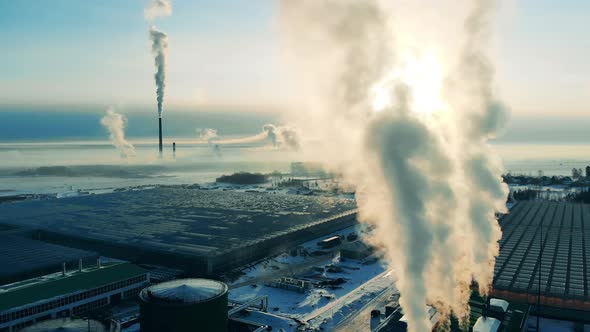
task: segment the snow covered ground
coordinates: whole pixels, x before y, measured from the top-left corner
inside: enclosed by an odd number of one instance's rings
[[[336,247],[326,255],[317,257],[311,256],[291,256],[287,254],[283,254],[258,263],[242,271],[244,275],[230,284],[229,296],[231,300],[244,301],[263,295],[268,296],[269,312],[284,317],[307,323],[306,331],[322,328],[330,330],[351,319],[374,299],[388,291],[395,292],[391,273],[376,257],[371,257],[364,262],[356,260],[342,259],[338,254],[339,248]],[[315,284],[313,288],[303,293],[266,286],[267,282],[283,276],[308,280]],[[321,250],[316,243],[324,239],[336,235],[346,235],[352,232],[360,233],[359,227],[351,227],[305,243],[301,247],[309,252]],[[318,285],[323,280],[335,280],[341,278],[346,281],[338,286]]]
[[[301,319],[308,317],[317,309],[326,306],[340,298],[345,296],[359,287],[363,290],[365,290],[362,286],[368,281],[381,274],[385,271],[384,267],[378,262],[368,265],[363,265],[357,262],[350,261],[342,262],[336,260],[325,262],[335,266],[345,267],[344,271],[340,273],[330,273],[324,272],[322,276],[333,278],[343,278],[347,282],[337,287],[314,288],[304,293],[299,293],[283,289],[274,288],[260,284],[256,284],[256,286],[245,286],[230,290],[230,298],[234,300],[241,301],[249,300],[258,296],[265,295],[269,296],[269,306],[270,310],[290,317]],[[378,290],[368,287],[366,293],[376,292]],[[277,278],[284,274],[277,272],[274,276]],[[306,276],[298,276],[302,278],[306,278]],[[387,281],[391,284],[391,280]]]
[[[236,280],[229,281],[227,282],[230,287],[263,278],[267,276],[274,279],[283,276],[289,276],[297,273],[293,270],[299,265],[307,265],[314,266],[317,262],[317,266],[322,266],[322,263],[328,263],[332,261],[340,248],[335,248],[326,250],[319,247],[317,243],[322,240],[338,235],[347,235],[353,232],[359,234],[363,233],[367,231],[367,227],[363,225],[353,226],[325,235],[313,240],[306,242],[299,246],[301,249],[310,253],[316,251],[323,251],[327,253],[324,257],[320,256],[314,257],[310,256],[304,257],[302,255],[292,256],[286,253],[257,262],[250,265],[241,270],[242,275]]]

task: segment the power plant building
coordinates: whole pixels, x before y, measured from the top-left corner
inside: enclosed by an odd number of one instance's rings
[[[569,309],[590,310],[590,205],[561,202],[539,201],[523,201],[516,204],[507,215],[500,220],[503,233],[500,243],[500,253],[496,261],[493,294],[509,300],[533,304],[537,302],[540,276],[540,302],[543,306]]]
[[[135,265],[127,263],[111,263],[84,269],[57,273],[6,285],[0,286],[0,332],[12,332],[41,321],[72,316],[78,316],[87,312],[113,304],[127,298],[135,297],[149,283],[149,276],[147,271]]]
[[[82,196],[55,200],[42,200],[0,205],[0,224],[8,224],[37,230],[42,240],[72,247],[95,251],[102,255],[140,263],[158,264],[181,269],[194,276],[216,275],[270,255],[285,251],[301,243],[352,225],[356,222],[356,204],[350,199],[264,193],[239,192],[204,190],[174,187],[162,187],[149,190],[120,192],[110,194]]]
[[[187,332],[196,331],[223,332],[227,331],[228,321],[228,287],[224,283],[206,279],[180,279],[151,286],[143,290],[140,294],[140,324],[142,332],[159,332],[164,331]]]

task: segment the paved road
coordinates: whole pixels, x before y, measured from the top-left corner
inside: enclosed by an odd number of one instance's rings
[[[332,331],[340,329],[343,331],[364,331],[364,329],[343,329],[353,324],[363,327],[364,321],[360,318],[355,322],[356,317],[362,317],[365,312],[364,317],[370,317],[370,311],[374,307],[374,303],[383,299],[387,300],[390,294],[394,294],[395,288],[391,280],[389,275],[392,271],[384,271],[337,300],[323,307],[316,310],[303,319],[311,326],[319,327],[323,322],[328,321],[327,325],[323,325],[324,329]],[[331,320],[335,316],[345,315],[344,317],[340,317],[337,321]],[[358,308],[351,311],[349,304]],[[367,331],[370,331],[370,326],[367,320]],[[359,308],[358,304],[362,304]],[[336,324],[333,326],[329,325]]]
[[[385,289],[374,298],[368,302],[359,310],[349,317],[343,320],[334,330],[334,332],[368,332],[372,331],[373,327],[371,324],[371,319],[370,314],[373,309],[378,309],[384,312],[384,307],[389,304],[389,297],[397,292],[397,290],[393,284]]]

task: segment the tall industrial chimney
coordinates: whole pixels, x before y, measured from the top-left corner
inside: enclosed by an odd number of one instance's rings
[[[161,155],[163,150],[162,132],[162,119],[163,118],[159,117],[159,151]]]

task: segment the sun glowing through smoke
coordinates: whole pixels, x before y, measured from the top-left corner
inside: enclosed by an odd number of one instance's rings
[[[441,91],[443,83],[443,76],[441,66],[434,56],[429,55],[420,57],[406,57],[402,64],[395,68],[385,77],[380,81],[373,85],[370,92],[372,97],[372,109],[376,112],[380,112],[388,108],[396,106],[396,101],[391,99],[392,91],[400,87],[405,86],[411,91],[410,109],[415,112],[423,114],[430,114],[447,108],[441,96]]]

